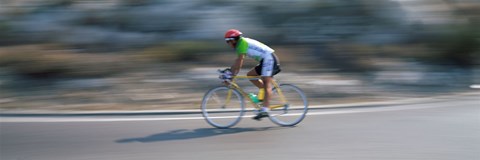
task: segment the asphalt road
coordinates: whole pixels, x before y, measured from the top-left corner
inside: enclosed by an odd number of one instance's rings
[[[312,110],[305,120],[296,127],[278,127],[266,119],[259,122],[245,118],[234,129],[216,129],[211,127],[197,115],[173,116],[164,116],[160,118],[152,115],[147,116],[109,117],[42,117],[38,118],[24,117],[4,117],[0,119],[0,160],[106,160],[110,159],[121,160],[132,160],[209,159],[281,159],[370,160],[480,160],[480,98],[476,96],[464,96],[414,104],[377,107],[322,109]]]

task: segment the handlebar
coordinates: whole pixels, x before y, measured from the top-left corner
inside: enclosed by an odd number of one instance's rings
[[[260,76],[241,76],[235,75],[234,77],[233,73],[232,73],[230,68],[225,68],[227,69],[218,69],[217,71],[220,75],[219,74],[219,79],[223,80],[224,81],[231,81],[233,79],[248,79],[252,80],[255,79],[259,79],[262,77]]]

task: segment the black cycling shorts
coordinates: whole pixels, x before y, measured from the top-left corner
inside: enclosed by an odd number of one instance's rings
[[[255,72],[256,70],[257,75],[266,76],[273,76],[281,72],[280,63],[279,65],[277,56],[273,53],[272,54],[273,58],[270,58],[273,60],[273,64],[274,65],[268,65],[272,67],[270,68],[264,67],[264,64],[267,63],[272,63],[272,62],[264,62],[264,59],[261,60],[259,64],[255,67]],[[269,74],[263,75],[262,74],[262,70],[266,70],[267,72],[272,71]]]

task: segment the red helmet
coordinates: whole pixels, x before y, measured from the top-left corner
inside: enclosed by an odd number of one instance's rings
[[[242,35],[242,32],[238,31],[240,30],[233,29],[228,30],[225,34],[225,37],[223,38],[232,38],[237,37]]]

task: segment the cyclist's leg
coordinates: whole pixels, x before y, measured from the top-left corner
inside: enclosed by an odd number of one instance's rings
[[[273,77],[271,76],[262,76],[262,80],[264,83],[264,91],[263,106],[265,107],[269,107],[270,105],[270,101],[272,93],[272,83]]]
[[[264,58],[262,61],[263,63],[262,62],[261,74],[264,87],[264,91],[265,95],[263,100],[263,104],[265,107],[269,107],[272,94],[272,86],[273,76],[280,72],[281,71],[278,62],[277,64],[278,59],[275,55],[275,54],[272,53],[272,56]]]
[[[265,96],[263,99],[263,106],[265,107],[269,107],[270,105],[270,100],[272,93],[272,86],[273,72],[275,61],[275,59],[272,54],[272,56],[266,57],[262,60],[262,73],[261,73],[264,89]]]
[[[260,112],[252,119],[259,120],[264,117],[268,117],[268,113],[272,92],[271,87],[272,85],[273,73],[275,61],[273,56],[268,56],[270,57],[264,57],[264,59],[262,59],[261,68],[261,74],[260,74],[262,78],[264,93],[263,102],[263,106]]]
[[[263,101],[264,97],[264,84],[261,78],[253,80],[250,81],[254,84],[254,85],[258,87],[258,93],[257,95],[259,100]],[[258,76],[262,74],[263,62],[264,62],[263,59],[262,59],[259,64],[250,71],[247,75],[252,76]]]
[[[251,82],[252,83],[259,88],[263,88],[263,83],[261,79],[253,79],[255,80],[250,80]],[[259,66],[256,67],[251,69],[247,74],[247,76],[259,76],[258,72],[256,70],[258,69],[255,69]]]

